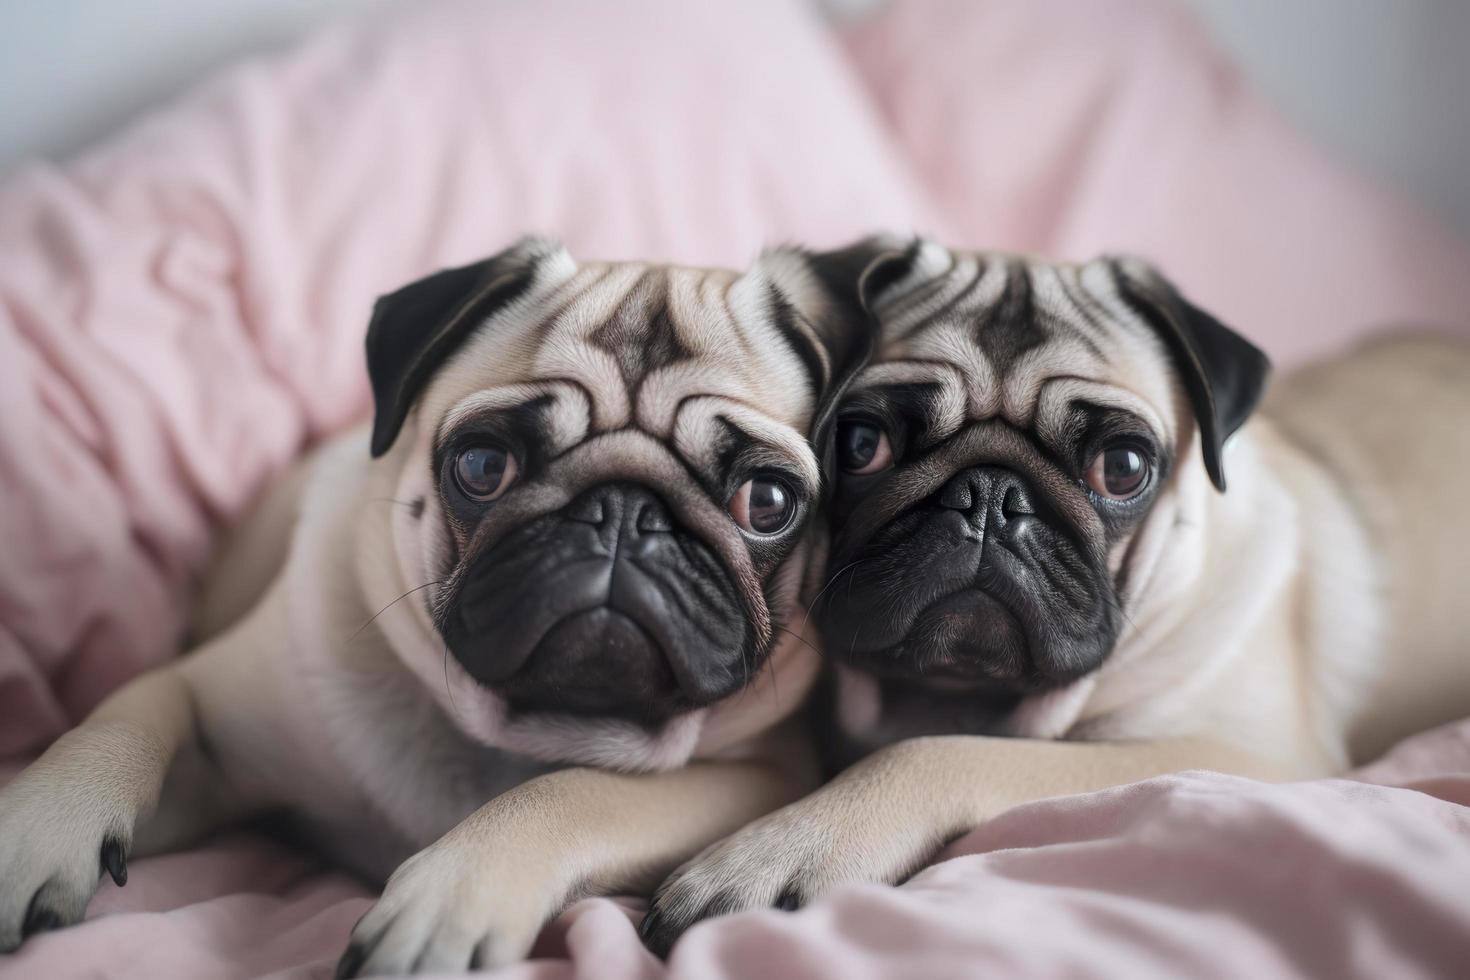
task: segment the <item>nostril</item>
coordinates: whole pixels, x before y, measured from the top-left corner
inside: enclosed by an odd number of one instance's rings
[[[667,533],[673,530],[672,522],[664,508],[656,502],[650,501],[643,503],[639,506],[635,526],[640,533]]]
[[[569,505],[566,511],[567,518],[600,527],[606,522],[606,511],[604,499],[601,495],[585,495]]]
[[[946,508],[961,511],[969,511],[973,506],[974,495],[971,481],[967,478],[951,479],[941,493],[939,499],[940,504]]]
[[[1002,513],[1007,517],[1013,517],[1034,514],[1034,510],[1026,494],[1019,487],[1013,486],[1006,489],[1002,505]]]
[[[654,492],[636,484],[611,483],[597,486],[585,491],[565,506],[561,513],[566,520],[590,525],[602,532],[616,535],[621,533],[638,534],[666,533],[675,530],[674,523],[665,501]]]

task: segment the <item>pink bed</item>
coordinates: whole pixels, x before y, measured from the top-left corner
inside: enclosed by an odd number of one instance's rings
[[[0,748],[11,772],[127,676],[177,652],[191,586],[218,532],[303,445],[364,415],[368,402],[359,349],[372,297],[428,269],[485,255],[527,229],[560,234],[578,255],[740,264],[771,240],[834,244],[876,227],[923,229],[952,242],[1078,255],[1126,249],[1155,257],[1191,295],[1290,365],[1388,321],[1470,326],[1470,252],[1427,220],[1324,158],[1266,110],[1190,24],[1163,2],[907,2],[839,31],[798,0],[739,4],[424,4],[387,21],[335,29],[280,57],[246,64],[64,167],[27,167],[0,185]],[[903,888],[851,888],[797,914],[751,913],[698,927],[664,967],[638,949],[635,904],[584,901],[546,931],[536,961],[507,974],[526,977],[1095,975],[1451,976],[1470,962],[1470,723],[1423,735],[1355,779],[1276,787],[1196,773],[1024,808],[975,831]],[[0,964],[0,976],[326,976],[368,894],[310,858],[243,835],[185,854],[136,862],[126,889],[103,886],[83,927],[40,938]]]

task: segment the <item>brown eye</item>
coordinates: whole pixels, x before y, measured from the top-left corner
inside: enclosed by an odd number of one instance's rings
[[[849,473],[862,475],[878,472],[892,465],[893,457],[888,437],[882,429],[870,422],[858,419],[840,421],[837,430],[837,457],[840,468]]]
[[[1104,449],[1093,461],[1086,472],[1086,481],[1089,487],[1100,496],[1114,500],[1125,500],[1137,496],[1147,485],[1151,470],[1149,460],[1137,446],[1130,444],[1120,444]]]
[[[489,444],[469,447],[461,450],[455,460],[454,475],[456,485],[467,497],[479,501],[489,501],[498,498],[513,484],[518,474],[518,467],[514,456],[502,447]]]
[[[766,475],[758,475],[742,485],[730,499],[728,509],[735,522],[746,531],[763,536],[774,535],[786,529],[791,523],[796,513],[796,496],[787,483],[777,478]]]

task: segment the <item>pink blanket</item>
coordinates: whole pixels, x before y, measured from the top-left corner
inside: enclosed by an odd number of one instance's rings
[[[372,297],[428,269],[485,255],[527,229],[560,234],[579,255],[739,264],[770,240],[833,244],[875,227],[923,229],[952,242],[1081,256],[1100,250],[1138,251],[1159,260],[1190,294],[1289,364],[1390,320],[1470,324],[1470,252],[1418,215],[1322,158],[1264,109],[1188,23],[1161,2],[907,2],[838,33],[799,0],[619,5],[572,1],[554,4],[427,3],[376,24],[335,29],[278,58],[248,63],[67,166],[25,168],[0,187],[0,756],[35,752],[125,678],[177,651],[191,585],[218,531],[302,445],[363,415],[367,401],[359,347]],[[1470,729],[1460,727],[1414,742],[1373,778],[1413,790],[1340,782],[1273,788],[1198,774],[1027,808],[966,837],[956,855],[901,889],[852,889],[795,916],[748,914],[700,928],[676,953],[672,971],[693,976],[825,973],[844,976],[1097,973],[1398,975],[1443,972],[1470,959],[1465,902]],[[87,926],[33,942],[0,975],[244,976],[319,973],[367,902],[362,890],[302,857],[245,837],[138,865],[126,890],[103,889]],[[572,957],[523,968],[524,975],[655,976],[661,969],[637,950],[625,912],[603,900],[579,905],[548,932],[543,952]]]
[[[936,864],[899,888],[848,887],[798,913],[753,912],[705,923],[687,934],[664,965],[642,949],[635,933],[642,903],[589,898],[570,909],[544,932],[531,962],[498,975],[523,980],[614,980],[775,978],[1112,977],[1359,977],[1371,980],[1463,976],[1470,953],[1470,728],[1470,721],[1418,736],[1356,778],[1276,787],[1198,771],[1018,808],[953,843]],[[133,862],[126,889],[104,883],[82,927],[35,938],[10,960],[0,958],[0,980],[73,977],[162,978],[329,977],[352,925],[371,903],[367,891],[317,862],[258,838],[241,836],[188,853]]]

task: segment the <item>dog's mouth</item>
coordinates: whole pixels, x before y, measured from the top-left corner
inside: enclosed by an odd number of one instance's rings
[[[756,667],[759,654],[738,590],[715,552],[699,538],[666,520],[650,521],[651,494],[642,488],[611,484],[591,491],[599,494],[596,508],[574,505],[514,531],[472,562],[455,593],[445,600],[442,631],[450,652],[475,680],[504,697],[512,710],[620,717],[655,726],[676,714],[709,704],[733,692]]]
[[[979,585],[956,589],[920,608],[896,638],[890,639],[884,631],[857,633],[845,651],[837,652],[849,664],[883,679],[919,685],[934,691],[971,692],[999,687],[1036,686],[1036,677],[1027,629],[1002,599]]]
[[[845,577],[833,582],[819,609],[824,632],[837,658],[881,679],[921,685],[935,692],[971,693],[986,697],[1010,693],[1028,693],[1059,686],[1096,667],[1110,650],[1115,635],[1104,575],[1082,558],[1070,540],[1033,515],[1012,519],[1003,532],[978,533],[965,516],[953,510],[920,507],[899,517],[872,538]]]
[[[640,720],[654,722],[698,705],[700,698],[685,693],[667,651],[632,617],[609,606],[569,614],[558,622],[537,643],[521,667],[503,681],[492,685],[506,698],[513,710],[558,712],[591,715],[635,715]]]

